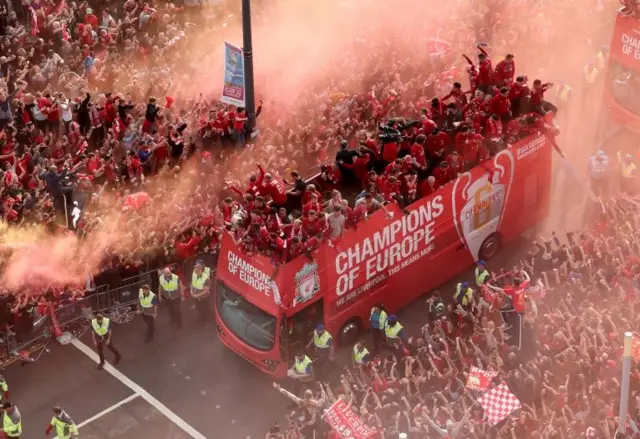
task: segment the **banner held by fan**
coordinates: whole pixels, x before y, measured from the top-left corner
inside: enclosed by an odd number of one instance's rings
[[[493,371],[486,371],[478,368],[473,365],[470,370],[467,382],[466,387],[473,390],[483,391],[489,389],[491,385],[492,380],[497,376],[497,372]]]
[[[339,399],[328,408],[325,412],[322,417],[331,427],[335,431],[339,434],[341,438],[354,439],[372,439],[377,434],[376,430],[366,425],[353,411],[345,401]]]

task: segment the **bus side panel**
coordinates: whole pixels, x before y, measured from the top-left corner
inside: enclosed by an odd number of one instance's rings
[[[481,257],[483,244],[493,235],[498,235],[506,241],[512,239],[537,223],[547,215],[549,206],[549,185],[551,173],[551,148],[544,136],[535,135],[521,141],[498,154],[494,159],[479,166],[438,190],[435,194],[420,200],[408,207],[408,214],[403,213],[394,204],[387,207],[390,214],[381,209],[359,225],[358,230],[348,230],[338,247],[324,246],[319,252],[321,283],[326,298],[325,311],[330,321],[331,330],[336,333],[348,319],[359,317],[366,326],[371,306],[381,302],[392,312],[455,276]]]

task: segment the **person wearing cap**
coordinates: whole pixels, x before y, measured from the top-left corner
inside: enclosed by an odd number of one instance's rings
[[[461,307],[466,307],[470,305],[473,299],[473,289],[469,286],[468,282],[464,281],[465,282],[458,283],[456,287],[456,291],[454,295],[454,299],[457,304],[463,306]]]
[[[173,274],[170,267],[165,267],[162,275],[159,276],[160,293],[158,296],[158,303],[164,303],[169,313],[171,324],[175,329],[182,329],[182,324],[181,303],[184,299],[182,295],[181,287],[178,275]]]
[[[490,273],[486,268],[486,262],[482,260],[478,260],[476,263],[475,273],[474,271],[476,286],[479,288],[489,281],[490,277]]]
[[[608,193],[608,183],[610,163],[609,159],[604,151],[600,150],[594,155],[589,158],[589,171],[591,183],[591,188],[595,195],[602,198],[606,197]]]
[[[353,353],[352,360],[354,366],[357,367],[366,365],[371,359],[371,356],[369,352],[362,341],[358,341],[355,345],[353,349]]]
[[[335,346],[333,342],[333,338],[325,328],[323,324],[318,324],[315,329],[312,337],[307,346],[307,350],[313,345],[315,346],[317,370],[319,376],[327,362],[333,361]]]
[[[101,370],[103,367],[105,362],[104,353],[104,349],[105,345],[115,356],[114,364],[118,364],[121,359],[121,355],[113,345],[112,342],[112,332],[110,323],[110,319],[104,317],[100,314],[97,314],[95,318],[91,320],[92,330],[93,328],[92,335],[93,342],[97,349],[99,357],[98,369]]]
[[[380,350],[385,337],[384,333],[387,319],[387,314],[383,308],[382,304],[376,304],[371,310],[369,323],[372,331],[373,343],[372,349],[375,356],[380,352]]]
[[[191,295],[196,301],[196,306],[198,313],[198,320],[201,324],[207,322],[211,316],[210,297],[210,269],[204,266],[203,260],[197,260],[192,275],[190,290]]]
[[[53,409],[54,415],[51,420],[44,433],[48,436],[55,427],[56,439],[69,439],[78,437],[78,428],[72,419],[63,409],[56,405]]]
[[[157,312],[158,300],[155,294],[151,292],[150,285],[144,284],[139,291],[138,310],[142,316],[147,328],[145,339],[145,343],[148,343],[152,341],[155,330],[155,319],[157,316]]]
[[[385,334],[388,345],[393,349],[398,350],[402,347],[403,343],[407,341],[408,337],[407,338],[406,332],[401,324],[397,321],[397,317],[394,315],[389,315],[386,322],[385,327]]]
[[[22,434],[22,421],[20,413],[17,407],[10,402],[6,402],[2,405],[3,411],[3,430],[5,437],[10,438],[20,438]]]
[[[303,351],[295,356],[295,361],[292,367],[288,369],[287,376],[294,380],[294,389],[295,387],[294,393],[298,393],[301,383],[313,382],[314,376],[313,362]]]

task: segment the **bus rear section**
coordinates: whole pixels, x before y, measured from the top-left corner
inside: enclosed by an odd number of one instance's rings
[[[264,371],[278,377],[286,376],[287,365],[295,353],[304,348],[316,323],[322,323],[339,344],[353,343],[359,332],[367,328],[369,314],[374,304],[383,303],[390,312],[394,312],[459,274],[477,260],[491,258],[499,247],[536,225],[548,215],[550,203],[552,148],[545,135],[537,134],[525,138],[426,197],[412,204],[404,212],[393,203],[359,223],[357,229],[349,229],[337,245],[324,244],[313,252],[276,267],[267,256],[243,253],[228,233],[223,237],[217,271],[216,314],[219,336],[225,345]]]
[[[640,20],[630,15],[618,12],[614,28],[607,64],[607,70],[603,90],[604,105],[598,133],[599,149],[603,150],[610,158],[614,159],[629,155],[637,164],[640,157]],[[613,179],[614,187],[618,183]]]

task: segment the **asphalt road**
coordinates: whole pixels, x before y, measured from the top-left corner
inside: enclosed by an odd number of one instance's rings
[[[98,372],[88,332],[74,345],[60,346],[55,341],[50,344],[50,352],[43,355],[38,362],[24,366],[13,366],[3,373],[9,384],[11,397],[22,413],[25,438],[41,437],[52,415],[53,405],[61,405],[81,427],[81,436],[85,438],[143,439],[154,438],[179,439],[191,437],[231,439],[262,438],[274,420],[282,421],[287,401],[271,387],[272,380],[223,346],[216,338],[213,321],[206,328],[195,325],[195,311],[187,301],[184,308],[185,326],[181,331],[170,328],[168,314],[160,312],[156,339],[148,345],[143,342],[144,325],[140,319],[114,328],[114,343],[123,355],[123,361],[116,367]],[[400,320],[410,333],[416,333],[426,320],[427,307],[423,300],[418,300],[399,313]],[[503,250],[491,264],[497,268],[505,265],[525,248],[522,241]],[[439,288],[444,296],[453,293],[454,281]],[[472,280],[471,271],[461,277]],[[113,358],[107,351],[107,362]],[[193,434],[185,432],[183,426]]]

